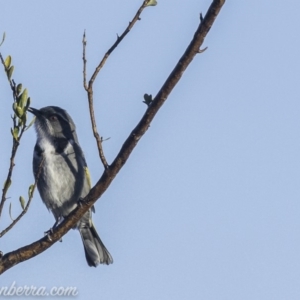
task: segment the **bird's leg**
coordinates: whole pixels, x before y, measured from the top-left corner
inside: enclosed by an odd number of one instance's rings
[[[54,224],[50,229],[45,232],[44,231],[44,235],[47,235],[48,240],[51,241],[52,241],[51,236],[50,238],[50,234],[52,234],[55,227],[56,227],[63,221],[63,217],[61,216],[59,216],[56,220]],[[60,239],[60,242],[62,242],[62,239]]]
[[[86,203],[86,201],[84,201],[84,198],[80,197],[78,201],[78,206],[80,207],[84,206],[82,205]],[[95,213],[95,211],[94,204],[91,208],[92,212]]]
[[[85,202],[83,197],[80,197],[78,201],[78,202],[79,207],[83,207],[82,206]]]

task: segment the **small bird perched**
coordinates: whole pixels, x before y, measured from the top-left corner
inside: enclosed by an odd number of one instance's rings
[[[40,195],[44,203],[53,214],[57,223],[62,218],[67,216],[78,205],[78,201],[86,196],[91,188],[87,172],[87,166],[83,152],[79,144],[76,132],[75,124],[70,116],[66,111],[59,107],[53,106],[49,106],[40,109],[30,108],[27,110],[36,116],[35,127],[37,134],[37,141],[34,149],[33,162],[33,170],[35,178],[39,175],[37,185]],[[88,265],[96,267],[99,263],[110,265],[113,261],[112,257],[102,242],[92,222],[92,211],[94,207],[85,213],[76,226],[80,233],[83,242],[86,258]]]

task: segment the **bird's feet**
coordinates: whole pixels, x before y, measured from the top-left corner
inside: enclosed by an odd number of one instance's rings
[[[51,234],[53,234],[53,227],[50,228],[50,229],[44,232],[44,236],[47,236],[47,239],[51,242],[52,241]]]
[[[52,241],[51,234],[52,236],[53,232],[54,228],[55,228],[63,221],[63,217],[62,216],[58,217],[58,218],[54,224],[50,229],[45,232],[44,233],[45,236],[47,236],[47,239],[50,241]],[[60,242],[62,242],[62,239],[60,239]]]
[[[84,205],[82,204],[86,204],[86,200],[85,202],[84,198],[80,197],[78,201],[78,206],[81,207]],[[92,212],[95,213],[95,209],[94,204],[91,208]]]
[[[83,204],[87,203],[85,202],[83,197],[80,197],[78,201],[78,206],[81,207],[83,206]]]

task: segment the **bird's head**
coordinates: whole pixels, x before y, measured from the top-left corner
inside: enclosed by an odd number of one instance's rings
[[[27,110],[36,116],[35,126],[39,140],[45,138],[48,140],[57,139],[55,138],[71,140],[77,142],[76,128],[74,123],[72,119],[68,113],[60,107],[54,106],[48,106],[40,109],[36,109],[31,107]]]

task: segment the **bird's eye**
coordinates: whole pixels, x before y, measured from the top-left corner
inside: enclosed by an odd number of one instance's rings
[[[57,121],[57,116],[53,115],[52,114],[49,118],[50,121]]]

